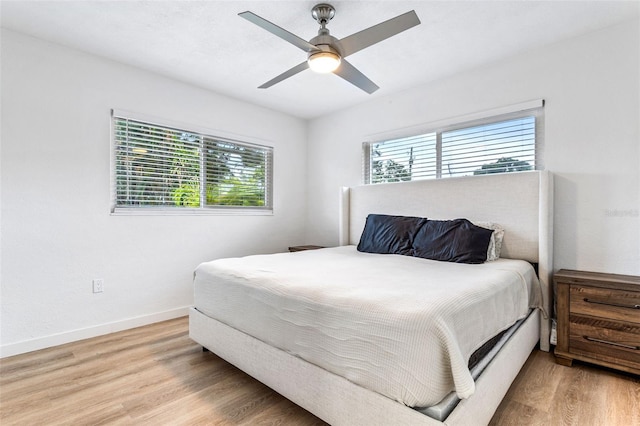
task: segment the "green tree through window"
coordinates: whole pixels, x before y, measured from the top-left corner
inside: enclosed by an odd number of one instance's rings
[[[207,135],[144,122],[114,115],[115,175],[115,208],[223,208],[227,207],[271,209],[270,193],[272,148],[219,138]]]
[[[504,157],[497,160],[496,162],[482,165],[481,168],[474,171],[474,175],[478,175],[524,171],[533,170],[533,166],[527,162],[516,159],[509,157]]]

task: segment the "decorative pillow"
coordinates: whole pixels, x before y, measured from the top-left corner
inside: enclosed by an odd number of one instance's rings
[[[504,234],[504,229],[498,224],[490,222],[475,222],[474,224],[483,228],[490,229],[494,231],[491,238],[487,254],[487,261],[492,261],[497,260],[500,256]]]
[[[426,218],[403,216],[395,216],[375,214],[368,214],[365,225],[357,250],[363,252],[385,254],[394,254],[411,255],[413,238],[417,232],[427,220]]]
[[[413,241],[413,255],[417,257],[450,262],[475,264],[482,263],[487,259],[488,248],[493,230],[486,229],[475,225],[466,219],[456,219],[454,220],[429,220],[420,228]]]

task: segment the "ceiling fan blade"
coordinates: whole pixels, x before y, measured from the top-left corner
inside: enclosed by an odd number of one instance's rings
[[[238,14],[240,16],[257,25],[277,36],[286,41],[307,52],[318,50],[316,46],[297,36],[249,11],[246,11]]]
[[[420,24],[420,20],[414,10],[403,14],[346,37],[339,41],[342,51],[343,57],[350,55],[379,42],[391,37],[416,25]]]
[[[307,60],[306,62],[301,63],[294,67],[281,74],[267,82],[258,87],[262,89],[268,88],[304,70],[309,67]]]
[[[379,87],[343,58],[340,65],[333,73],[339,76],[357,87],[370,94],[374,92],[379,89]]]

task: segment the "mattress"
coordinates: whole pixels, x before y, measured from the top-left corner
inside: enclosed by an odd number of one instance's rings
[[[472,377],[476,380],[511,337],[515,334],[518,329],[526,320],[525,318],[518,321],[511,327],[495,336],[487,342],[479,349],[472,354],[472,361],[469,362],[469,367]],[[438,404],[427,407],[415,407],[416,410],[433,418],[440,421],[444,421],[457,405],[461,401],[453,391],[441,400]],[[529,316],[535,311],[531,310]]]
[[[353,245],[319,250],[216,260],[198,265],[194,279],[194,307],[206,315],[351,381],[411,407],[433,406],[453,390],[459,398],[467,398],[475,392],[474,380],[467,366],[470,355],[485,342],[526,316],[531,307],[539,307],[541,293],[533,267],[526,261],[503,259],[478,265],[458,264],[397,255],[381,255],[358,252]]]

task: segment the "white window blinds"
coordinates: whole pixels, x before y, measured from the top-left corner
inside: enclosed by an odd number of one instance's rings
[[[532,170],[535,168],[535,117],[530,116],[445,132],[442,133],[442,177],[447,177]]]
[[[541,108],[516,113],[485,119],[466,125],[453,125],[431,132],[413,136],[373,142],[363,143],[364,179],[365,184],[369,184],[474,175],[532,170],[540,167],[537,161],[541,135]]]
[[[147,122],[122,116],[114,112],[113,119],[115,187],[115,202],[114,211],[121,209],[157,209],[164,210],[187,209],[272,209],[271,195],[272,189],[272,148],[248,143],[229,140],[197,132]]]

